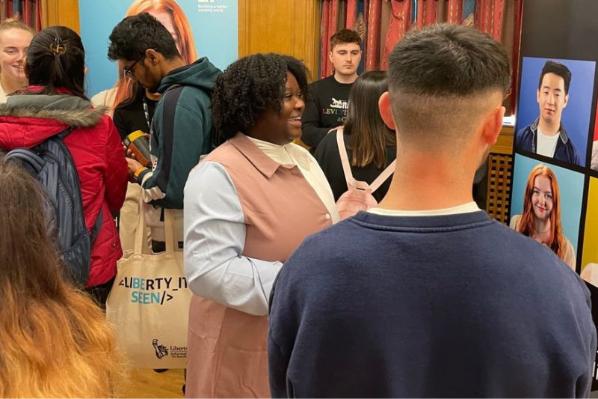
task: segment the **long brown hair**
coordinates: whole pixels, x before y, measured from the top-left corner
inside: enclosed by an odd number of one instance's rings
[[[544,176],[550,180],[552,195],[552,209],[550,213],[550,240],[545,244],[551,248],[561,259],[564,259],[566,248],[565,239],[561,222],[560,207],[560,192],[557,178],[553,171],[548,167],[542,164],[537,164],[531,171],[528,177],[526,185],[522,215],[517,227],[517,230],[523,234],[531,237],[536,234],[534,221],[535,217],[533,210],[532,198],[535,180],[539,176]]]
[[[190,24],[184,12],[175,0],[135,0],[127,10],[126,16],[131,16],[146,12],[156,11],[157,12],[167,12],[172,18],[173,26],[176,32],[177,36],[176,44],[180,54],[187,64],[193,63],[197,58],[197,53],[193,36]],[[134,94],[132,79],[123,75],[121,65],[119,65],[119,79],[116,84],[116,91],[114,101],[112,105],[113,108],[122,102],[131,98]]]
[[[360,76],[352,86],[349,98],[349,107],[346,121],[344,125],[344,132],[350,135],[349,148],[351,152],[351,166],[363,167],[372,163],[379,169],[383,168],[387,163],[386,151],[388,146],[395,145],[395,133],[385,125],[378,111],[378,101],[380,97],[388,88],[387,75],[385,71],[369,71]]]
[[[113,395],[116,378],[121,368],[115,350],[115,340],[101,310],[86,294],[76,289],[65,280],[62,265],[46,228],[42,198],[43,194],[37,182],[20,167],[0,159],[0,208],[3,214],[0,229],[0,328],[0,397],[104,397]]]

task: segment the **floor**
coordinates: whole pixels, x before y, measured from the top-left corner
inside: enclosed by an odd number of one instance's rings
[[[183,369],[173,369],[158,373],[151,369],[131,369],[126,379],[117,390],[116,397],[125,398],[183,398],[182,387],[184,383]]]

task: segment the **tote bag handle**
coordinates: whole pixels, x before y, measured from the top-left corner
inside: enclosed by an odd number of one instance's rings
[[[165,243],[165,252],[170,253],[174,252],[178,246],[175,241],[174,228],[174,216],[171,209],[164,209],[164,221]],[[140,196],[139,203],[139,219],[135,235],[134,248],[134,255],[142,255],[143,251],[143,246],[145,239],[145,203]]]

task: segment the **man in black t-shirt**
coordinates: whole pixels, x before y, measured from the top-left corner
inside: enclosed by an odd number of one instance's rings
[[[358,78],[357,71],[360,62],[362,53],[361,46],[361,39],[358,33],[352,30],[343,29],[333,35],[330,40],[330,47],[329,58],[334,67],[334,74],[311,84],[309,88],[309,100],[306,105],[302,120],[302,141],[309,146],[313,152],[319,143],[329,130],[342,125],[347,114],[349,93],[353,83]]]

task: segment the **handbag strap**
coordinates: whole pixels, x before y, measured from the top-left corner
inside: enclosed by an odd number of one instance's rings
[[[394,173],[396,165],[396,158],[394,159],[392,163],[390,163],[378,177],[374,180],[370,186],[372,193],[378,189],[390,176]]]
[[[354,177],[353,177],[348,157],[344,141],[343,127],[339,127],[336,132],[336,136],[338,148],[343,170],[347,186],[351,186],[354,182]]]
[[[145,240],[145,203],[143,200],[143,196],[140,196],[139,203],[139,218],[137,228],[135,233],[134,250],[134,254],[139,255],[143,254],[143,244]],[[165,252],[175,252],[178,246],[175,241],[174,216],[169,209],[164,209],[164,222],[165,244]]]
[[[339,152],[347,186],[349,186],[354,183],[354,179],[348,157],[344,141],[343,127],[339,127],[337,130],[336,135]],[[373,194],[395,171],[396,163],[396,157],[377,177],[369,186]]]

